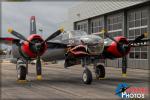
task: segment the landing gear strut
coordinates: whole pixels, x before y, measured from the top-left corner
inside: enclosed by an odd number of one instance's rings
[[[95,66],[95,69],[96,79],[100,79],[105,77],[105,69],[103,65],[99,65]]]
[[[38,57],[36,61],[36,66],[37,76],[37,80],[42,80],[42,73],[41,64],[40,57]]]

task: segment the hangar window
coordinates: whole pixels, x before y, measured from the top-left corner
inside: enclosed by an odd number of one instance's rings
[[[135,27],[139,27],[140,26],[140,22],[141,22],[139,19],[135,21]]]
[[[140,29],[135,29],[135,37],[142,35],[141,34]]]
[[[140,9],[142,10],[131,11],[133,12],[128,12],[127,16],[128,22],[127,21],[128,27],[128,37],[130,40],[134,40],[137,36],[139,36],[144,33],[147,32],[148,26],[148,22],[147,24],[148,18],[148,14],[147,9]],[[148,51],[147,47],[140,47],[133,49],[133,51],[129,54],[129,58],[136,59],[147,59]]]
[[[76,25],[75,30],[79,30],[83,31],[88,32],[88,22],[86,21],[80,21],[82,22],[77,22]]]
[[[102,17],[100,18],[96,18],[91,20],[90,25],[91,33],[96,33],[101,31],[104,27],[104,18]]]
[[[129,58],[130,56],[130,58],[134,58],[134,52],[130,52]]]
[[[141,51],[147,51],[148,49],[148,47],[144,46],[145,47],[141,47]]]
[[[135,57],[136,59],[140,59],[140,52],[135,52]]]
[[[142,12],[139,11],[135,12],[135,19],[141,19],[141,13]]]
[[[142,13],[142,18],[146,18],[147,16],[147,11],[146,10],[142,10],[141,15]]]
[[[129,33],[129,39],[133,39],[134,37],[134,30],[130,30]]]
[[[141,20],[141,24],[142,26],[147,25],[147,19],[146,18],[142,18]]]
[[[147,52],[141,52],[141,59],[147,59]]]
[[[134,19],[134,13],[129,13],[128,16],[128,21],[133,21]]]
[[[114,14],[116,15],[111,15],[107,17],[107,28],[108,32],[110,35],[111,36],[115,37],[121,35],[122,35],[122,28],[123,18],[122,14]]]

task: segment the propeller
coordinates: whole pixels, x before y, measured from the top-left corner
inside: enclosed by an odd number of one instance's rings
[[[23,40],[29,42],[34,47],[36,54],[37,59],[36,57],[36,63],[37,77],[38,80],[41,80],[42,76],[41,78],[41,64],[40,55],[41,57],[40,53],[41,49],[44,43],[45,46],[45,43],[48,43],[46,42],[54,38],[59,35],[63,32],[64,32],[64,29],[62,28],[53,33],[47,38],[42,42],[40,41],[33,41],[35,42],[31,41],[30,41],[25,37],[19,33],[14,30],[10,28],[9,30],[8,28],[8,32],[12,34],[14,36],[20,39],[21,40]],[[36,34],[36,25],[35,16],[32,16],[30,20],[30,34]]]
[[[19,33],[10,28],[11,29],[7,29],[9,30],[7,31],[16,37],[22,40],[26,41],[35,46],[36,53],[37,55],[36,64],[37,78],[39,80],[43,79],[42,78],[41,73],[42,73],[41,66],[40,51],[41,47],[42,47],[43,43],[45,43],[50,40],[61,34],[64,30],[63,28],[62,28],[53,33],[47,38],[42,42],[35,43],[37,42],[33,43],[30,41],[25,37]]]
[[[33,43],[27,40],[28,39],[19,33],[10,28],[9,30],[8,28],[8,32],[15,36],[16,37],[23,40],[28,42],[32,44],[36,44],[34,43]],[[63,32],[64,32],[64,29],[62,28],[53,33],[47,38],[46,38],[44,42],[41,43],[41,44],[46,42],[54,38],[59,35]]]
[[[113,37],[110,37],[106,32],[104,35],[113,41],[116,42],[120,50],[122,51],[123,55],[126,53],[126,49],[130,46],[131,46],[132,43],[135,43],[142,40],[144,38],[148,36],[148,35],[149,34],[145,33],[135,38],[136,39],[132,41],[127,44],[122,43],[124,42],[120,42],[116,41]]]
[[[39,55],[39,51],[42,46],[42,44],[52,39],[61,34],[64,30],[62,27],[61,29],[60,29],[53,33],[41,43],[37,43],[35,44],[37,52],[36,66],[37,74],[37,79],[40,80],[42,79],[41,72],[42,74],[41,65],[41,60]]]
[[[135,38],[136,39],[132,41],[127,44],[124,44],[124,41],[119,41],[121,42],[116,41],[114,38],[109,36],[105,30],[102,30],[102,32],[106,33],[104,35],[113,41],[117,43],[118,49],[120,49],[121,52],[123,56],[127,54],[126,53],[127,49],[131,46],[132,43],[135,43],[140,41],[144,38],[148,36],[148,35],[149,34],[145,33]],[[125,65],[122,66],[122,75],[125,76],[126,76],[126,72],[127,68],[126,64],[124,62]],[[126,60],[126,57],[124,57],[123,60]]]

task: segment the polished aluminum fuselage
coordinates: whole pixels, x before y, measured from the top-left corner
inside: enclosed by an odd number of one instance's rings
[[[50,41],[51,42],[57,43],[60,44],[58,43],[62,44],[61,43],[65,44],[69,46],[69,45],[76,46],[82,44],[83,41],[85,43],[82,45],[87,45],[88,52],[89,51],[92,55],[92,53],[98,55],[103,52],[104,47],[104,43],[103,36],[102,37],[94,35],[94,34],[89,35],[86,33],[82,31],[72,31],[64,33],[59,36],[58,36]],[[50,61],[64,59],[65,57],[65,53],[67,52],[67,48],[66,47],[62,47],[57,45],[48,44],[50,45],[41,57],[42,60],[46,61]],[[20,58],[21,56],[20,52],[19,51],[19,47],[17,45],[13,45],[12,49],[12,53],[14,58]]]

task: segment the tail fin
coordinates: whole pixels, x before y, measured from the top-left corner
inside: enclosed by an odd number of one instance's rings
[[[31,16],[30,23],[30,36],[32,34],[36,34],[36,25],[35,16]]]

